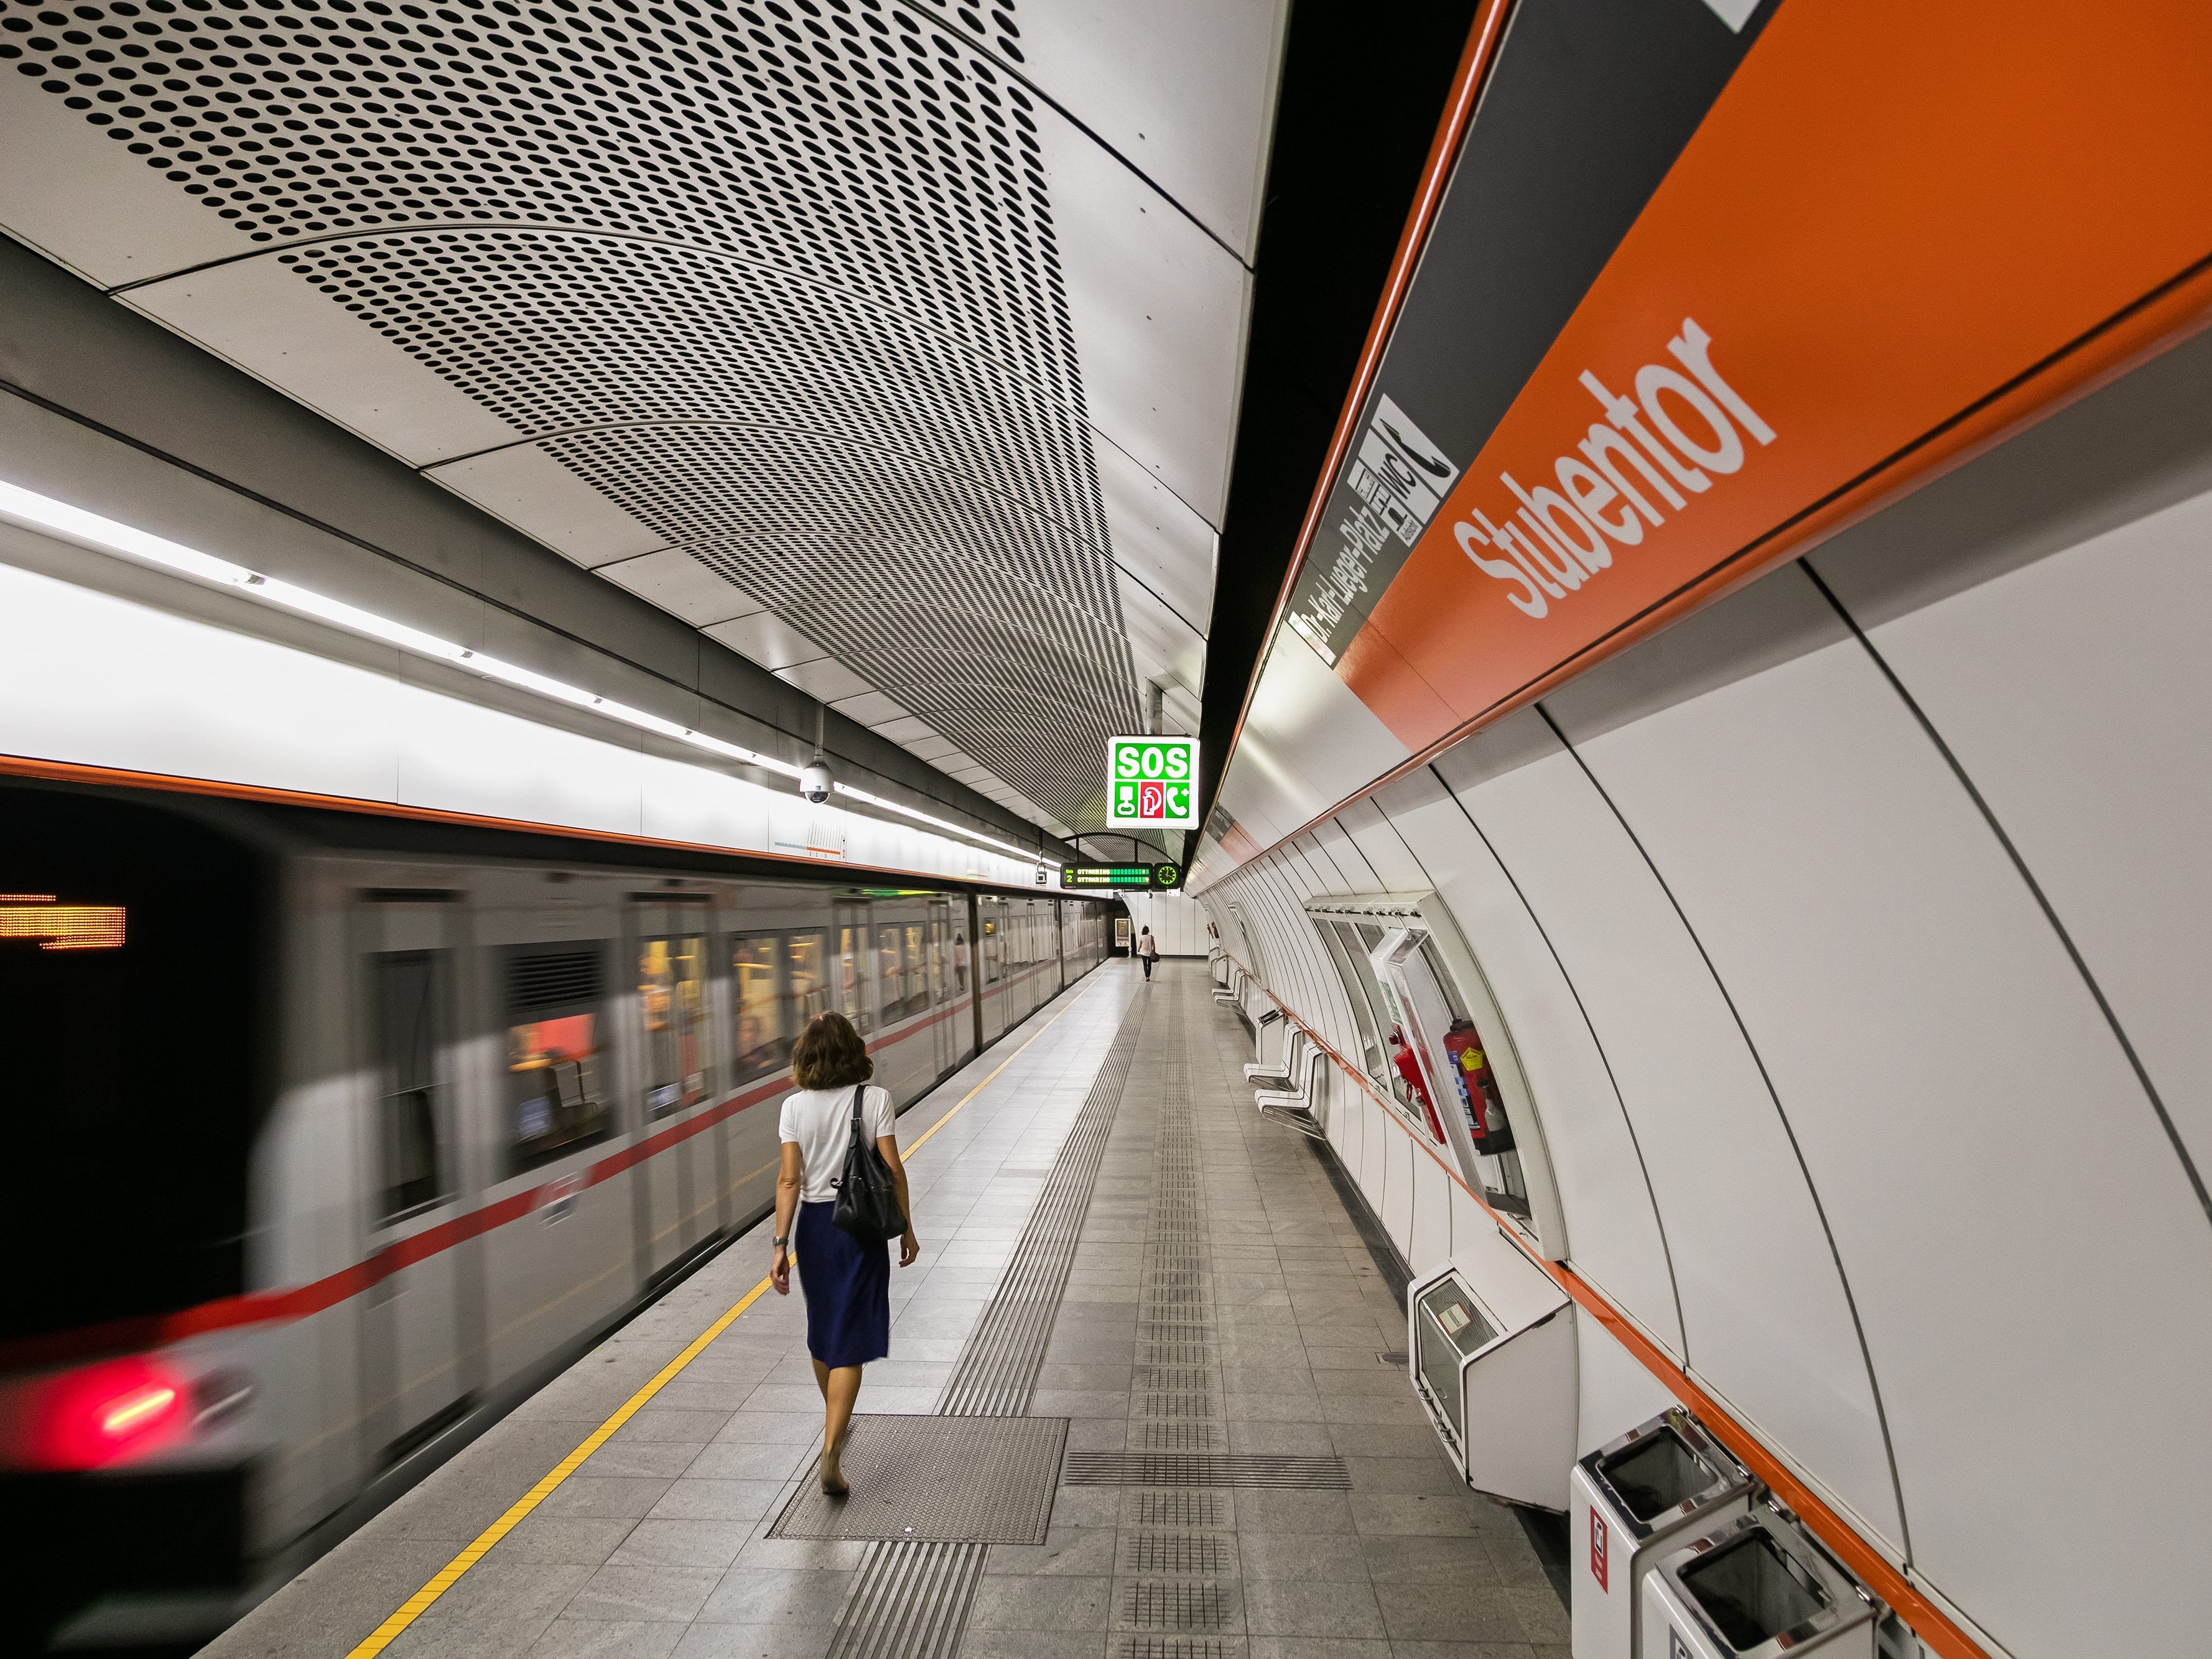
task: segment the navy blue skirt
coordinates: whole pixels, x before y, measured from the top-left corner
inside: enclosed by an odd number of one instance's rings
[[[832,1201],[801,1202],[794,1230],[794,1254],[807,1312],[807,1348],[813,1358],[832,1369],[864,1364],[888,1355],[890,1319],[888,1293],[891,1266],[888,1243],[863,1244],[834,1224]]]

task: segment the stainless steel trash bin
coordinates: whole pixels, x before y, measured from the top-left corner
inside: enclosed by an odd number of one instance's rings
[[[1633,1659],[1637,1648],[1640,1582],[1654,1563],[1687,1536],[1705,1532],[1748,1510],[1755,1491],[1751,1475],[1686,1412],[1676,1407],[1579,1460],[1571,1478],[1572,1651],[1574,1659]]]
[[[1643,1579],[1638,1659],[1791,1659],[1817,1650],[1824,1659],[1876,1659],[1880,1605],[1782,1506],[1771,1499],[1660,1559]]]

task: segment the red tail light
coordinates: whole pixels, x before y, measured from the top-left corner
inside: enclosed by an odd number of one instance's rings
[[[128,1358],[95,1366],[56,1381],[43,1392],[33,1460],[46,1468],[94,1468],[169,1443],[186,1431],[190,1400],[189,1384],[153,1361]]]

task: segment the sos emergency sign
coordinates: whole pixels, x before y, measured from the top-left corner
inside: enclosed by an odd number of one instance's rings
[[[1197,825],[1195,793],[1198,769],[1198,739],[1186,736],[1110,737],[1107,824],[1110,828],[1194,829]]]

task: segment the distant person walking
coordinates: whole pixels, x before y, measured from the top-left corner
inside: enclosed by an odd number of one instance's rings
[[[778,1295],[788,1295],[794,1245],[806,1307],[807,1345],[826,1411],[821,1475],[823,1492],[839,1496],[849,1490],[841,1473],[841,1457],[866,1363],[888,1354],[890,1257],[887,1243],[865,1244],[839,1227],[831,1217],[853,1131],[856,1093],[863,1129],[889,1167],[908,1226],[900,1242],[900,1267],[915,1262],[921,1249],[913,1225],[907,1178],[896,1142],[894,1104],[888,1090],[867,1085],[874,1068],[861,1038],[843,1014],[831,1010],[811,1019],[792,1050],[792,1075],[799,1090],[783,1099],[781,1110],[781,1163],[777,1181],[771,1281]]]
[[[963,933],[957,933],[953,948],[953,956],[958,994],[964,995],[968,989],[970,963],[969,947]]]
[[[1134,951],[1142,966],[1146,980],[1150,982],[1159,953],[1158,942],[1148,926],[1141,929],[1134,947]]]

